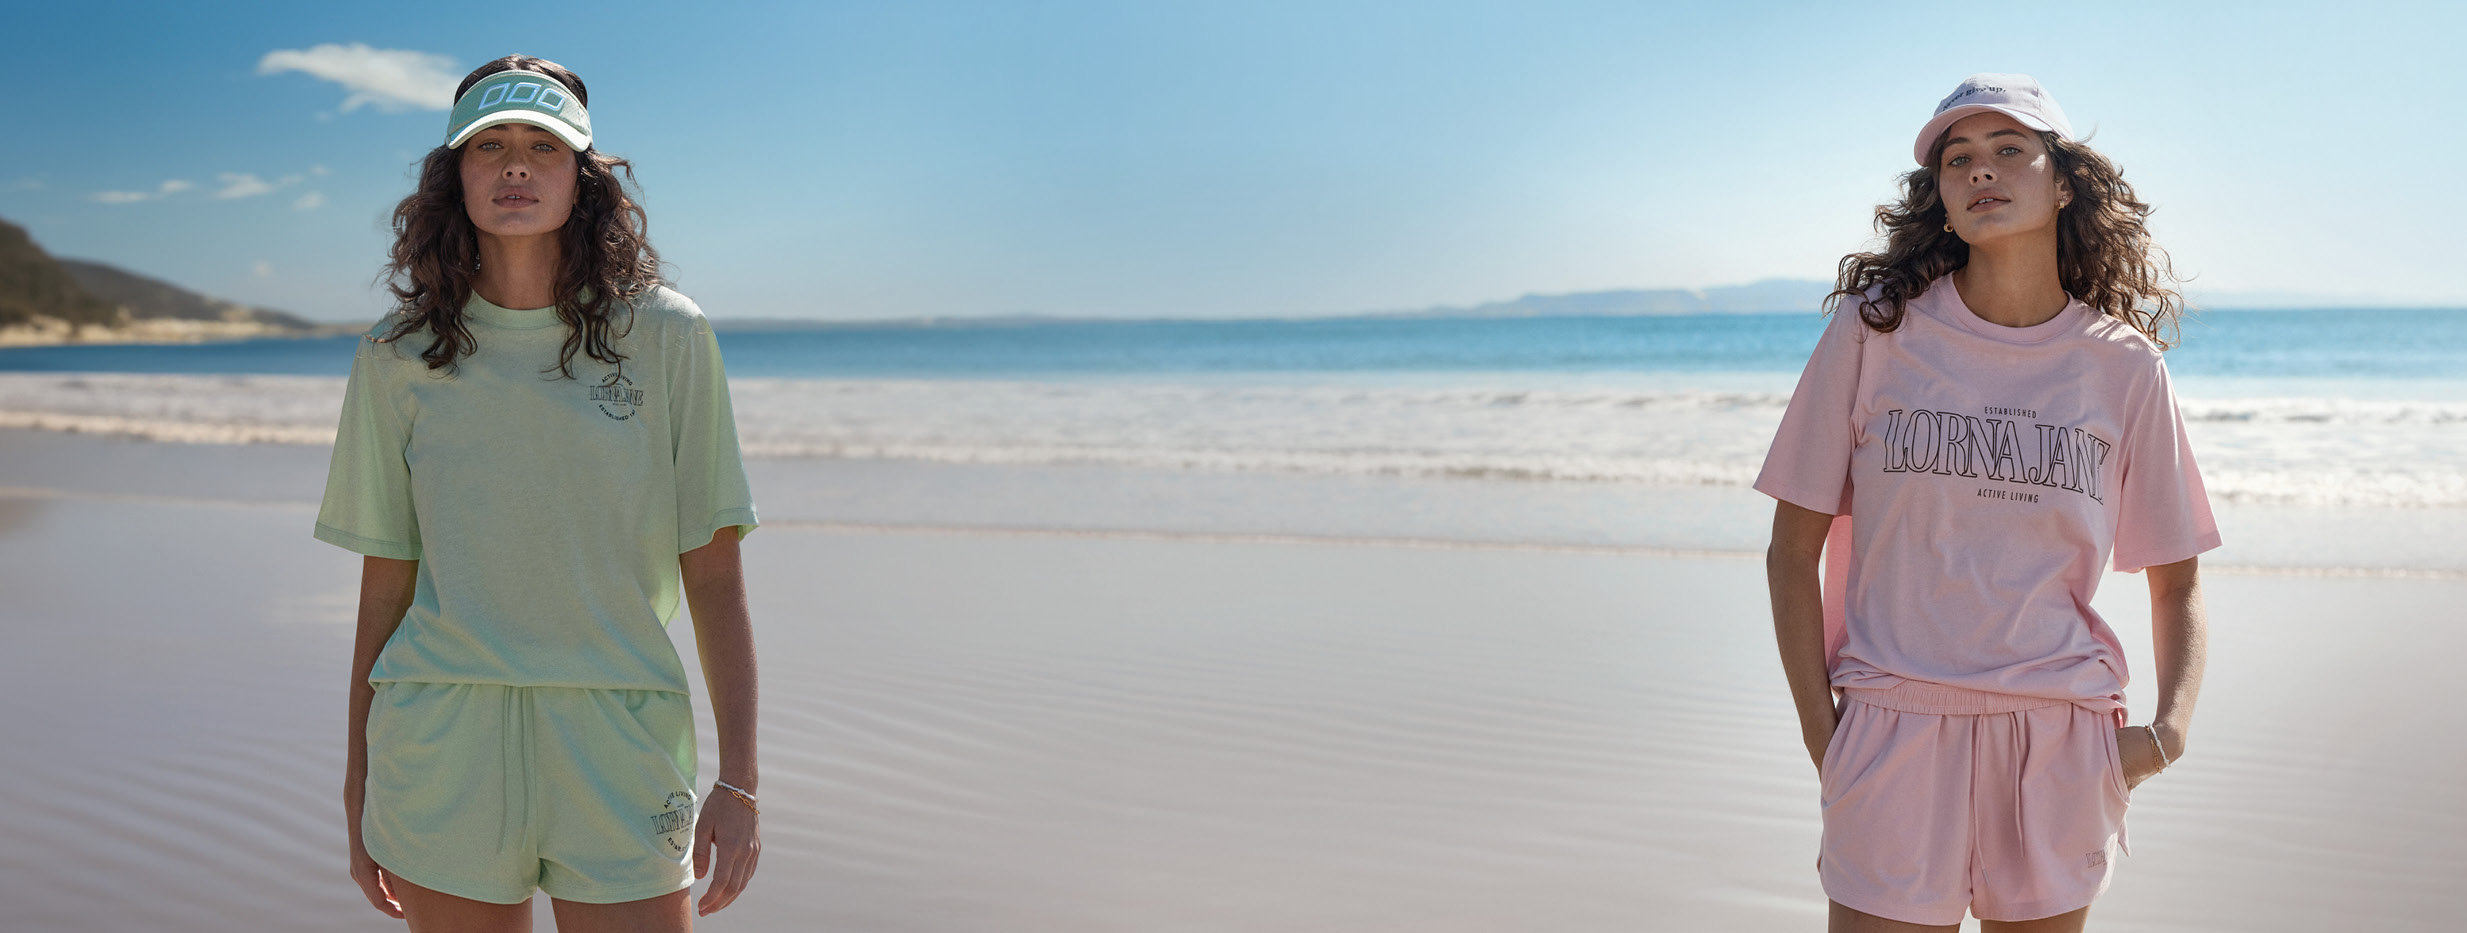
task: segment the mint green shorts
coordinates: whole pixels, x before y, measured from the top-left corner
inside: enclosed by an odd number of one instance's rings
[[[674,692],[446,683],[378,682],[367,725],[368,765],[362,832],[369,854],[388,872],[426,888],[469,899],[510,905],[528,899],[536,888],[559,900],[618,904],[688,888],[697,799],[692,787],[697,763],[689,697]]]

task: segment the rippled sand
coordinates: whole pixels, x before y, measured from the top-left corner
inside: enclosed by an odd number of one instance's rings
[[[765,861],[750,893],[704,929],[928,931],[1410,931],[1818,930],[1814,786],[1772,660],[1759,563],[1742,552],[1698,556],[1210,537],[1182,525],[1072,530],[1024,511],[1002,530],[937,528],[875,513],[864,530],[788,515],[746,544],[764,672]],[[17,808],[0,835],[0,929],[399,929],[368,908],[343,874],[338,778],[356,558],[307,537],[323,452],[289,447],[196,447],[0,432],[0,727]],[[2467,646],[2467,581],[2230,573],[2209,579],[2215,652],[2191,758],[2138,793],[2130,857],[2093,915],[2097,930],[2453,929],[2467,905],[2467,709],[2449,697],[2450,671]],[[2137,577],[2115,578],[2100,603],[2146,668],[2146,612]],[[1029,496],[1054,473],[978,474]]]

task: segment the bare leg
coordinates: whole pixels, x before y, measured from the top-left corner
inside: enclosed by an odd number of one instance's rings
[[[390,890],[403,908],[411,933],[528,933],[531,929],[531,911],[528,899],[518,904],[499,904],[468,899],[428,889],[389,873]]]
[[[1982,933],[2079,933],[2084,929],[2089,908],[2087,906],[2068,913],[2027,921],[1982,921]]]
[[[1836,902],[1829,901],[1828,933],[1916,933],[1920,931],[1959,931],[1959,924],[1940,926],[1913,924],[1879,917],[1861,912]]]
[[[690,889],[681,889],[668,894],[640,900],[609,904],[598,904],[552,899],[553,912],[558,929],[563,933],[680,933],[692,929],[692,913],[689,899]]]

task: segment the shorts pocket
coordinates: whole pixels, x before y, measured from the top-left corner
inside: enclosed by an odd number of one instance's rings
[[[1845,760],[1857,750],[1851,748],[1868,715],[1878,711],[1862,703],[1844,698],[1840,704],[1836,725],[1818,765],[1819,775],[1820,803],[1829,807],[1844,793],[1845,769],[1855,769],[1859,762]]]
[[[370,786],[401,794],[434,782],[459,782],[476,776],[453,766],[465,764],[471,756],[452,754],[490,734],[473,728],[477,724],[466,721],[463,697],[455,694],[462,685],[409,682],[384,682],[377,684],[364,729],[368,768],[366,776]]]
[[[2120,799],[2129,799],[2130,791],[2123,765],[2120,745],[2124,727],[2114,726],[2112,718],[2101,716],[2099,720],[2106,735],[2105,745],[2109,788]]]
[[[689,787],[697,778],[697,757],[693,711],[690,699],[684,694],[645,690],[604,691],[619,709],[609,711],[610,722],[625,731],[646,750],[660,752],[677,770],[678,777]]]
[[[1846,710],[1837,714],[1836,725],[1828,739],[1826,747],[1818,763],[1820,784],[1836,770],[1835,761],[1839,755],[1845,732]]]

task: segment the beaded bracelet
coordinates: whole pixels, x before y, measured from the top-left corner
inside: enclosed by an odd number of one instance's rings
[[[714,780],[715,786],[729,793],[750,809],[758,816],[761,812],[756,805],[756,795],[721,780]]]

